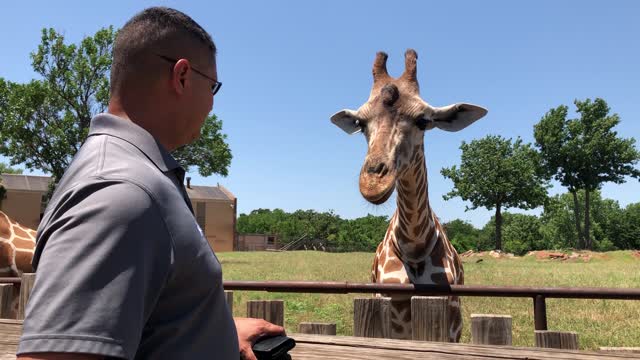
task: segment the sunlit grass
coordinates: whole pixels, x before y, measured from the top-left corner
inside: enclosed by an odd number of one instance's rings
[[[635,258],[628,252],[610,252],[586,262],[579,260],[564,261],[552,260],[537,260],[533,257],[494,259],[485,255],[479,263],[477,256],[465,259],[465,284],[489,285],[575,287],[607,287],[640,288],[640,259]],[[225,280],[287,280],[368,282],[373,253],[331,253],[296,251],[292,252],[242,252],[217,254],[222,263]],[[596,349],[600,346],[640,346],[640,301],[547,299],[548,326],[550,330],[573,331],[578,332],[580,347],[584,349]],[[337,334],[351,335],[353,330],[352,299],[363,294],[335,295],[325,294],[276,293],[234,291],[234,316],[246,316],[246,301],[257,299],[281,299],[285,301],[285,327],[291,332],[297,331],[298,323],[308,321],[337,323]],[[519,346],[533,346],[533,311],[532,300],[527,298],[499,298],[466,297],[462,298],[464,325],[462,342],[470,342],[470,313],[504,314],[513,316],[513,344]]]

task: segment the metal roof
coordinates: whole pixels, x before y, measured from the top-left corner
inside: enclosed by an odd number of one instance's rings
[[[39,176],[16,174],[1,174],[1,184],[8,190],[30,191],[45,192],[48,190],[48,186],[51,179],[51,177],[45,176]]]
[[[191,185],[190,187],[186,187],[186,191],[191,199],[215,200],[234,201],[227,194],[218,187],[208,186],[197,186]]]
[[[15,174],[1,174],[1,183],[7,190],[22,191],[30,191],[47,192],[51,177],[46,176],[39,176]],[[208,200],[216,200],[233,201],[233,195],[225,193],[219,186],[196,186],[192,185],[188,188],[186,188],[189,197],[193,199]]]

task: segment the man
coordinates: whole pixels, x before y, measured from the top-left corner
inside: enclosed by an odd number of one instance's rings
[[[184,171],[168,152],[197,139],[204,121],[213,106],[213,97],[222,84],[217,81],[216,49],[210,35],[188,16],[176,10],[156,7],[145,10],[128,21],[116,37],[111,75],[111,96],[107,114],[98,114],[91,122],[89,136],[60,181],[40,224],[33,263],[37,276],[27,308],[17,359],[231,359],[255,359],[250,346],[260,336],[283,334],[284,329],[261,319],[233,319],[225,302],[220,264],[195,221],[183,184]]]

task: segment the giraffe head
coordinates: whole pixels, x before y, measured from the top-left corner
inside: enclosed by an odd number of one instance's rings
[[[384,203],[394,191],[396,182],[410,167],[415,153],[424,151],[424,132],[436,128],[448,131],[459,131],[484,116],[488,112],[483,108],[472,104],[458,103],[443,107],[433,107],[420,98],[417,77],[417,53],[410,48],[405,54],[405,72],[398,78],[392,78],[386,71],[387,54],[382,52],[377,53],[373,66],[373,85],[368,101],[356,111],[347,109],[338,112],[330,118],[333,123],[349,134],[360,132],[364,133],[368,146],[368,151],[360,173],[359,182],[360,192],[366,200],[374,204]]]

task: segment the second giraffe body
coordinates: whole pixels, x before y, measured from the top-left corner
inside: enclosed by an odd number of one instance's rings
[[[25,272],[34,272],[31,263],[34,252],[35,244],[36,231],[21,225],[0,210],[0,277],[19,277]],[[13,286],[13,291],[9,317],[15,319],[18,311],[20,283],[16,286]]]
[[[390,77],[386,69],[387,54],[381,52],[377,54],[373,69],[374,83],[368,101],[357,110],[342,110],[331,117],[332,122],[348,133],[363,132],[368,143],[368,151],[359,178],[360,192],[366,200],[374,204],[383,204],[397,188],[397,209],[392,217],[384,239],[378,246],[372,269],[372,281],[379,283],[445,284],[464,284],[463,266],[456,251],[449,241],[437,217],[429,205],[426,164],[424,152],[424,132],[436,128],[448,131],[459,131],[485,115],[487,111],[479,106],[461,103],[442,107],[433,107],[420,98],[417,77],[417,54],[412,49],[405,53],[405,72],[397,79]],[[392,320],[391,337],[401,339],[411,339],[411,296],[394,296],[392,298]],[[459,342],[462,326],[460,300],[453,295],[449,300],[449,341]]]

